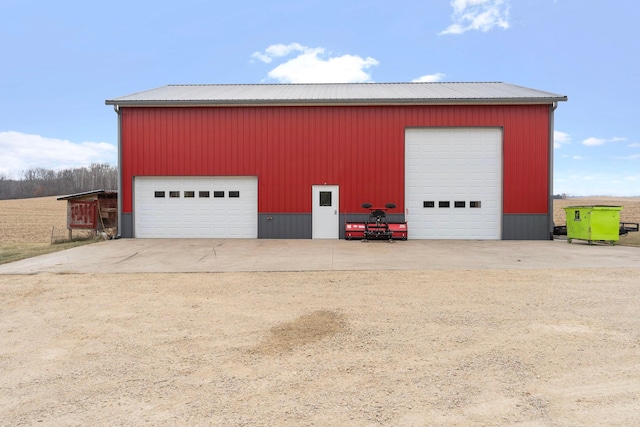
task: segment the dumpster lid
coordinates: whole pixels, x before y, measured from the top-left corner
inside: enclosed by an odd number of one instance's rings
[[[577,205],[573,206],[568,206],[563,209],[592,209],[613,210],[622,210],[622,206],[604,205]]]

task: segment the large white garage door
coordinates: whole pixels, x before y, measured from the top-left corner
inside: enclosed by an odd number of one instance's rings
[[[405,201],[410,239],[501,239],[502,199],[502,131],[498,128],[413,128],[405,131]]]
[[[135,236],[139,238],[257,238],[257,177],[134,177],[134,208]]]

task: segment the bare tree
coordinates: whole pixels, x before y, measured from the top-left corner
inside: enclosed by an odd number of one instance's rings
[[[117,186],[118,171],[116,167],[103,163],[95,163],[87,167],[68,169],[57,171],[41,168],[33,168],[23,172],[22,179],[18,180],[11,179],[0,173],[0,199],[12,199],[71,194],[101,189],[110,190],[115,190]]]

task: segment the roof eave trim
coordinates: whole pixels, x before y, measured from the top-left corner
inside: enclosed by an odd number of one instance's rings
[[[551,104],[558,102],[567,101],[568,97],[518,98],[477,98],[453,99],[449,98],[435,99],[346,99],[335,100],[333,99],[303,100],[187,100],[149,100],[145,101],[137,100],[106,100],[104,104],[122,107],[157,107],[206,106],[210,107],[221,106],[297,106],[360,105],[470,105],[487,104],[491,105],[502,104]]]

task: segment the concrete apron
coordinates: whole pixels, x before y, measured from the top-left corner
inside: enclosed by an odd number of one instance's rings
[[[568,244],[566,240],[546,241],[478,241],[444,240],[374,241],[367,242],[339,240],[266,240],[244,239],[119,239],[92,244],[7,264],[0,265],[0,274],[71,273],[213,272],[363,270],[486,269],[577,268],[640,268],[640,248],[599,244],[591,245],[578,241]]]

